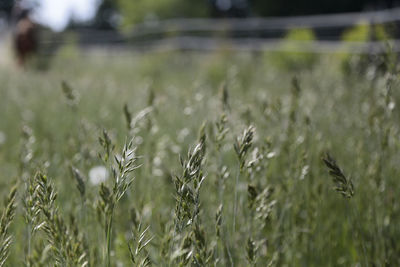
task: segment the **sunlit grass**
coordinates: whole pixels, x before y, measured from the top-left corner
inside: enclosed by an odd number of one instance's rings
[[[88,264],[92,266],[185,266],[352,266],[358,264],[365,266],[399,265],[400,233],[397,226],[400,213],[398,194],[399,130],[397,106],[399,97],[397,73],[392,69],[382,71],[369,64],[365,73],[342,74],[340,59],[332,55],[321,55],[313,61],[314,66],[296,67],[296,71],[278,68],[268,54],[221,51],[207,54],[191,52],[144,54],[127,52],[113,53],[102,51],[75,51],[75,57],[55,57],[48,71],[20,70],[0,65],[0,195],[7,197],[12,186],[18,181],[16,216],[4,216],[13,222],[2,235],[13,237],[6,266],[71,266]],[[9,211],[14,200],[10,196],[2,210]],[[340,166],[330,157],[325,156],[327,151],[334,156]]]

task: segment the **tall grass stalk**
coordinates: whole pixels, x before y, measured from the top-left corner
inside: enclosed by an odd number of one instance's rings
[[[9,233],[9,229],[15,215],[16,204],[15,204],[17,189],[17,185],[14,185],[11,190],[7,198],[5,203],[5,207],[2,213],[0,221],[0,266],[4,265],[9,255],[10,248],[12,243],[12,237]]]
[[[132,172],[141,166],[135,164],[138,158],[135,153],[136,148],[133,147],[133,138],[130,141],[125,143],[121,155],[114,155],[113,161],[111,164],[110,169],[113,179],[113,184],[111,190],[106,184],[102,183],[100,187],[100,200],[98,204],[98,209],[104,214],[105,230],[105,243],[106,245],[104,255],[104,260],[105,266],[110,267],[111,265],[112,235],[112,229],[113,225],[115,208],[117,204],[127,191],[131,185],[134,179]],[[105,150],[104,159],[109,159],[112,150],[109,148],[113,147],[110,139],[105,132],[101,143]]]
[[[249,126],[249,127],[245,129],[242,135],[238,138],[234,144],[234,149],[236,153],[238,160],[238,169],[236,173],[235,185],[234,192],[234,199],[233,218],[233,222],[232,233],[236,232],[236,222],[237,212],[238,198],[238,194],[239,176],[243,173],[246,161],[246,157],[248,152],[252,145],[255,129],[253,126]]]
[[[346,198],[349,199],[353,198],[354,194],[354,187],[352,182],[350,178],[347,178],[343,171],[337,164],[335,160],[327,153],[323,159],[323,160],[329,171],[329,173],[333,178],[335,185],[334,189]],[[346,205],[347,205],[351,215],[349,218],[349,223],[353,225],[353,220],[360,217],[358,213],[350,201],[347,201]],[[365,266],[369,267],[364,240],[358,240],[361,244],[364,261]],[[357,235],[357,238],[362,238],[361,231],[357,222],[355,227]],[[351,205],[351,207],[348,206]]]
[[[57,193],[53,185],[46,176],[39,172],[35,176],[35,185],[37,193],[36,206],[37,204],[43,217],[43,221],[40,224],[36,226],[36,229],[42,229],[46,235],[48,241],[51,246],[56,266],[79,266],[83,267],[88,265],[89,263],[86,258],[87,256],[83,246],[83,241],[79,233],[71,234],[71,226],[66,224],[66,223],[59,212],[55,202],[57,198]]]

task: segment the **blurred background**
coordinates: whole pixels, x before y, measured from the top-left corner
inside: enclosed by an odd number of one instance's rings
[[[29,19],[35,26],[34,47],[30,49],[43,56],[52,56],[62,45],[73,44],[81,48],[159,50],[213,50],[225,47],[235,50],[285,50],[280,40],[289,36],[293,41],[299,41],[303,44],[296,46],[296,50],[310,50],[314,52],[329,52],[338,50],[341,46],[337,41],[344,40],[346,31],[353,27],[363,25],[384,25],[393,40],[398,34],[396,25],[400,18],[400,2],[395,0],[340,0],[336,1],[322,0],[194,0],[153,0],[141,1],[119,0],[60,0],[56,1],[46,0],[0,0],[0,42],[1,50],[10,52],[10,44],[15,46],[18,25],[22,12],[27,11]],[[378,37],[367,31],[360,30],[350,38],[354,42],[353,50],[357,52],[379,48]],[[292,29],[308,29],[306,31],[289,34]],[[312,38],[314,43],[304,43]]]

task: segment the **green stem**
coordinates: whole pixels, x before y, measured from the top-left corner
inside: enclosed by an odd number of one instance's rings
[[[237,210],[238,192],[238,187],[239,175],[241,171],[239,166],[238,169],[235,182],[234,195],[234,213],[233,222],[232,237],[236,230],[236,222]]]
[[[111,250],[111,239],[112,231],[113,213],[113,209],[110,213],[110,214],[109,218],[106,218],[106,226],[106,247],[106,267],[111,267],[111,256],[110,258]]]
[[[358,240],[361,244],[362,251],[364,259],[365,265],[363,265],[367,267],[369,266],[368,261],[367,254],[363,238],[360,225],[357,223],[355,223],[355,226],[354,226],[356,234],[358,235],[359,240]],[[353,220],[357,220],[356,221],[360,218],[357,208],[353,205],[351,205],[350,206],[349,201],[347,201],[347,205],[349,208],[351,217],[350,220],[350,225],[353,225]]]
[[[32,226],[30,222],[29,221],[27,228],[28,241],[27,256],[27,261],[26,261],[28,266],[30,266],[29,257],[30,259],[31,251],[31,236]]]

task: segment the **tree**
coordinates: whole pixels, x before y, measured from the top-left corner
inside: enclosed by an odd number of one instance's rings
[[[103,0],[100,4],[98,8],[94,19],[94,23],[96,28],[107,29],[112,29],[117,27],[119,23],[119,14],[118,7],[116,1],[112,0]]]
[[[134,24],[148,20],[161,19],[180,17],[204,17],[209,15],[209,5],[207,0],[134,0],[136,1],[128,0],[118,0],[117,3],[119,10],[122,16],[122,21],[125,28],[133,26]]]
[[[12,12],[14,3],[14,0],[1,0],[0,3],[0,16],[3,15],[8,19],[12,18],[11,17]]]
[[[249,0],[253,13],[260,16],[275,16],[298,15],[319,14],[362,11],[365,7],[369,6],[375,8],[380,8],[389,7],[393,1],[391,0],[382,1],[372,0],[334,0],[336,1],[328,0],[282,0],[278,1],[272,0]]]

